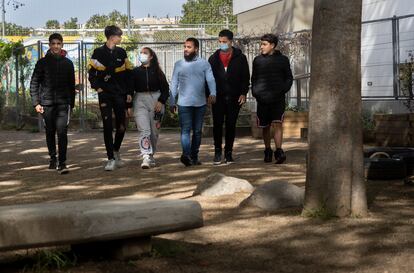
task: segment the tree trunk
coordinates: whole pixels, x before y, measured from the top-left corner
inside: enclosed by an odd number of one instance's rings
[[[309,146],[306,185],[305,205],[304,210],[309,211],[323,210],[327,213],[340,217],[355,215],[364,216],[367,212],[367,208],[363,162],[361,109],[362,105],[361,94],[361,77],[360,64],[362,0],[315,0],[312,46],[312,61],[310,91],[309,135]]]

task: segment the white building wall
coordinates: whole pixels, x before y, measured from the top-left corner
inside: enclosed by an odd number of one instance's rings
[[[362,21],[367,21],[388,18],[395,16],[402,16],[412,14],[414,14],[414,0],[363,0],[363,10]]]
[[[241,13],[246,12],[250,10],[255,9],[262,6],[273,3],[283,1],[285,0],[257,0],[253,1],[249,0],[233,0],[233,13],[236,15]]]
[[[388,20],[381,22],[363,24],[362,29],[362,42],[361,46],[362,56],[361,63],[362,67],[362,96],[394,96],[394,91],[393,87],[394,81],[393,66],[394,62],[393,57],[393,50],[392,21]],[[362,20],[365,22],[375,20],[388,19],[395,16],[399,17],[414,14],[414,0],[364,0]],[[409,58],[409,54],[413,52],[414,48],[414,17],[399,20],[399,36],[400,52],[396,60],[403,64]]]

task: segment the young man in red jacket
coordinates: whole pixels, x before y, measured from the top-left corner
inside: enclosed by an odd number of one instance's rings
[[[222,30],[219,34],[219,49],[208,59],[212,68],[216,83],[217,89],[217,96],[216,103],[212,106],[213,120],[213,128],[215,152],[213,163],[215,165],[220,165],[222,162],[222,150],[223,124],[225,124],[225,131],[224,162],[228,164],[235,162],[232,155],[236,128],[236,124],[241,106],[246,102],[246,96],[249,90],[250,75],[249,68],[246,56],[242,53],[240,49],[233,47],[233,33],[229,30]]]

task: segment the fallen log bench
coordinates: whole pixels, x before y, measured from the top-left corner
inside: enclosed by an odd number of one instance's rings
[[[136,257],[151,250],[151,236],[198,228],[203,226],[202,209],[198,202],[189,200],[142,199],[132,198],[121,198],[117,199],[72,201],[67,202],[32,204],[0,207],[0,251],[64,245],[71,245],[74,251],[97,249],[113,252],[110,255],[118,259],[128,259]]]

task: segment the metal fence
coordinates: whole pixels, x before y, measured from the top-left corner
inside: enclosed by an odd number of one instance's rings
[[[413,79],[411,71],[408,75],[402,75],[408,71],[404,68],[413,61],[411,57],[414,50],[414,14],[405,16],[388,18],[363,22],[362,27],[361,60],[362,82],[362,95],[364,99],[405,99],[412,96],[412,81]]]

